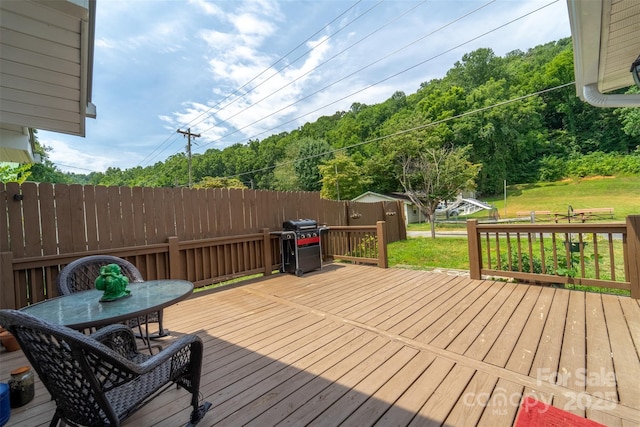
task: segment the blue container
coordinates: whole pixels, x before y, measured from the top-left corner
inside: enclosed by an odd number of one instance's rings
[[[9,388],[8,384],[4,383],[0,383],[0,427],[5,425],[8,421],[10,417],[10,405]]]

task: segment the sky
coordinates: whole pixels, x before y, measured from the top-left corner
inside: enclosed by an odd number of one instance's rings
[[[196,154],[291,131],[321,116],[348,110],[354,102],[371,105],[385,101],[397,91],[414,94],[423,82],[443,77],[463,55],[479,48],[491,48],[498,57],[517,49],[521,51],[571,35],[565,0],[209,0],[97,0],[92,99],[97,108],[97,119],[86,118],[86,137],[38,131],[39,142],[50,148],[49,157],[60,170],[82,174],[114,167],[124,169],[149,166],[185,151],[187,140],[177,129],[201,135],[192,139],[192,153]]]

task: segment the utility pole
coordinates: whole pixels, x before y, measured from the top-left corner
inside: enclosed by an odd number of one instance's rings
[[[187,145],[188,167],[188,185],[190,189],[192,186],[192,166],[191,143],[191,139],[192,137],[196,138],[202,136],[199,134],[192,134],[189,127],[186,132],[179,129],[176,131],[181,134],[187,137],[188,141]]]
[[[334,163],[336,180],[336,186],[337,196],[337,200],[340,201],[340,197],[339,182],[337,166],[338,165]]]

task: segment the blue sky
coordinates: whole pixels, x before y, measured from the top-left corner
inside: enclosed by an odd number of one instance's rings
[[[39,131],[39,142],[51,148],[50,159],[63,171],[87,173],[113,167],[127,168],[152,165],[185,150],[186,139],[175,131],[189,128],[202,137],[195,139],[194,154],[291,130],[322,116],[349,109],[353,102],[372,104],[382,102],[398,90],[414,94],[422,82],[441,77],[466,53],[487,46],[500,56],[516,49],[524,50],[571,35],[565,0],[321,0],[255,1],[165,0],[98,0],[93,79],[93,102],[97,107],[97,119],[86,119],[86,138]]]

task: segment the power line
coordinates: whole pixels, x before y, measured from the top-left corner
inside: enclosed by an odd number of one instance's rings
[[[446,50],[385,78],[346,95],[320,107],[282,123],[277,126],[258,133],[248,139],[251,139],[263,134],[274,130],[284,125],[298,120],[332,105],[349,98],[364,91],[387,81],[437,58],[487,35],[541,10],[559,1],[555,0],[549,3],[505,23]],[[281,108],[263,117],[233,131],[211,142],[202,145],[202,147],[215,143],[227,137],[239,132],[260,122],[327,89],[384,59],[404,49],[400,48],[392,53],[372,63],[353,72],[348,75],[301,98],[296,101]],[[480,9],[479,8],[453,21],[453,23],[472,13]],[[450,23],[434,31],[438,31],[452,23]]]
[[[284,70],[290,67],[298,61],[336,35],[381,4],[385,0],[379,0],[377,3],[359,15],[342,27],[338,29],[335,33],[331,34],[321,42],[315,45],[310,49],[300,55],[281,69],[276,71],[267,78],[243,94],[242,96],[245,96],[264,84],[280,73]],[[287,56],[309,41],[350,10],[357,5],[357,3],[342,14],[337,17],[333,20],[297,46],[288,53],[248,82],[240,88],[224,98],[214,106],[202,113],[199,117],[211,111],[214,107],[218,106],[224,101],[255,80],[275,65],[283,60]],[[242,97],[237,97],[230,102],[219,109],[218,113],[234,103]],[[204,119],[194,124],[195,125],[201,123]],[[227,118],[222,122],[226,122],[229,118]],[[247,109],[240,111],[242,112],[246,111],[249,107]]]
[[[363,67],[304,97],[266,116],[221,137],[209,143],[202,145],[204,146],[212,144],[219,141],[278,113],[333,86],[378,63],[390,57],[416,43],[472,14],[494,2],[496,0],[490,0],[489,2],[468,13],[463,15],[431,32],[396,50]],[[358,41],[307,72],[268,95],[245,109],[226,119],[225,121],[242,113],[283,89],[289,86],[320,67],[326,64],[357,44],[364,40],[415,8],[414,6],[400,15]],[[282,123],[278,127],[317,111],[317,109],[307,114],[300,116],[295,119]],[[345,99],[344,97],[322,107],[323,108]],[[259,135],[274,129],[274,128],[261,132]],[[209,128],[202,133],[205,133],[213,128]],[[350,96],[360,92],[356,92],[346,96]]]
[[[250,105],[244,109],[221,121],[220,123],[228,123],[229,119],[233,118],[244,113],[253,107],[257,105],[303,78],[304,77],[317,70],[342,54],[394,22],[428,1],[429,0],[425,0],[420,3],[410,8],[378,28],[334,55],[325,61],[294,79]],[[360,69],[346,77],[333,83],[332,85],[337,83],[363,70],[376,63],[381,61],[415,43],[422,39],[419,39],[402,48],[397,50],[393,53],[382,58],[366,67]],[[491,0],[490,2],[468,14],[470,14],[497,0]],[[230,133],[221,138],[205,145],[215,143],[221,139],[231,135]],[[266,80],[257,85],[254,89],[266,82]],[[203,131],[204,134],[214,127],[212,127]],[[314,94],[308,96],[297,101],[296,103],[301,101]],[[440,28],[441,29],[457,21],[457,20]],[[232,104],[230,103],[223,107],[224,108]],[[275,113],[274,113],[264,117],[267,118]],[[341,29],[332,35],[334,35],[343,29]],[[250,126],[258,122],[254,122],[248,126]],[[232,134],[237,132],[239,130],[235,130]],[[276,113],[281,111],[283,110],[278,110]],[[429,35],[434,33],[435,31],[429,34]],[[270,78],[274,76],[274,73]],[[330,87],[330,85],[324,88]]]
[[[278,166],[284,166],[311,159],[327,155],[357,147],[367,144],[398,136],[444,123],[467,116],[522,100],[566,87],[575,84],[575,80],[552,88],[545,89],[529,94],[521,96],[494,104],[493,105],[480,108],[440,120],[390,134],[363,141],[352,145],[335,149],[282,163],[272,166],[225,177],[226,178],[238,177],[244,175],[267,171]]]
[[[54,163],[56,167],[57,166],[74,169],[82,170],[90,172],[95,172],[95,170],[91,169],[84,168],[76,166],[69,165],[58,163],[60,162],[51,162]]]
[[[388,80],[417,67],[425,63],[473,41],[488,34],[506,26],[516,21],[532,14],[556,2],[556,0],[491,30],[481,34],[469,40],[432,57],[392,75],[373,84],[367,86],[361,89],[312,111],[306,113],[286,122],[280,124],[276,127],[263,131],[249,138],[250,139],[297,120],[304,117],[361,92]],[[232,132],[212,142],[203,145],[209,145],[234,134],[265,119],[274,115],[286,108],[294,105],[332,86],[361,71],[367,67],[363,67],[357,71],[317,91],[311,94],[306,96],[291,104],[262,118]],[[473,13],[481,8],[486,6],[486,4],[471,12],[432,32],[438,31],[443,28]],[[386,56],[383,59],[388,57],[402,50],[401,48]],[[366,66],[368,67],[380,61],[381,59]],[[423,39],[429,35],[420,38]]]
[[[346,14],[352,9],[358,5],[362,0],[358,0],[351,6],[313,34],[300,43],[268,67],[259,73],[247,82],[226,96],[216,104],[211,107],[184,125],[190,125],[194,126],[202,122],[202,120],[196,123],[193,122],[202,116],[208,114],[210,111],[218,106],[223,102],[239,92],[283,60],[292,53],[331,25]],[[169,142],[173,135],[169,135],[163,142],[146,157],[138,164],[143,163],[165,144]],[[329,38],[350,25],[362,16],[370,11],[383,1],[380,0],[377,4],[345,25],[337,32],[329,36]],[[302,57],[321,45],[316,45],[297,58],[285,67],[278,71],[281,71],[293,64]],[[277,74],[277,71],[267,79],[243,94],[243,96],[251,92]],[[235,100],[223,107],[225,108],[235,102]]]
[[[429,0],[423,0],[423,1],[409,8],[386,23],[341,51],[337,53],[327,60],[315,67],[254,103],[211,127],[201,132],[206,133],[221,123],[229,122],[228,120],[241,114],[268,98],[294,83],[337,57],[373,35],[389,25],[417,8]],[[276,72],[244,94],[245,95],[250,93],[279,73],[284,70],[315,49],[330,38],[335,36],[354,22],[378,6],[384,0],[380,0],[379,2],[359,15],[335,32],[327,37],[323,42],[318,44],[298,57],[293,61],[283,68]],[[246,128],[265,119],[283,110],[279,110],[268,115],[246,126],[225,135],[213,141],[202,145],[201,147],[213,144]],[[439,30],[446,27],[494,2],[495,0],[490,0],[488,3],[470,12],[429,34],[430,35]],[[370,66],[396,53],[428,36],[427,35],[411,43],[389,55],[369,65]],[[218,110],[219,112],[231,105],[240,98],[240,96]],[[229,95],[212,107],[198,117],[212,110],[215,106],[219,106],[221,102],[230,97]],[[293,105],[311,96],[310,95],[292,104]],[[298,45],[299,47],[314,36],[311,36],[304,42]],[[352,75],[366,68],[365,66],[352,74]],[[338,19],[336,17],[332,22]],[[323,28],[329,27],[329,23],[328,25]],[[314,33],[318,34],[320,31]],[[261,73],[262,75],[266,70]],[[346,79],[345,76],[342,80]],[[330,85],[324,88],[332,86]],[[201,121],[195,124],[203,122]]]

